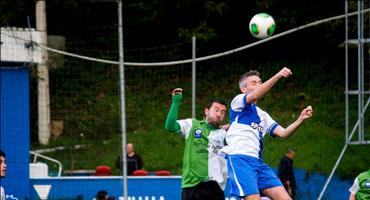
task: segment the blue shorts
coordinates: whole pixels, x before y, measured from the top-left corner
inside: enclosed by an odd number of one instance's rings
[[[261,160],[251,156],[243,155],[227,155],[227,162],[229,175],[230,191],[231,194],[241,197],[246,196],[253,194],[260,194],[260,191],[269,188],[280,186],[282,186],[282,183],[276,175],[274,171]]]

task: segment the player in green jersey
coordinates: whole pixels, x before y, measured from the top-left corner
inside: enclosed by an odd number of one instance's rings
[[[204,200],[208,199],[217,200],[225,200],[224,191],[227,180],[227,170],[226,159],[223,157],[218,155],[218,151],[225,145],[225,140],[226,130],[219,127],[224,118],[226,111],[226,103],[221,99],[217,98],[210,100],[204,111],[206,119],[200,120],[190,118],[186,119],[178,120],[178,113],[182,99],[182,88],[175,88],[172,93],[172,104],[166,120],[165,129],[174,132],[181,134],[185,139],[185,146],[183,158],[182,181],[182,200]]]
[[[357,176],[351,188],[349,189],[350,193],[350,200],[369,200],[370,198],[370,169],[367,171],[363,172]]]

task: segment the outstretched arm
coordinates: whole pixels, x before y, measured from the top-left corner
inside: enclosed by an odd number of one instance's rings
[[[274,130],[274,135],[276,135],[280,137],[286,138],[288,137],[295,132],[304,121],[312,116],[313,110],[311,106],[308,106],[303,110],[297,120],[295,121],[286,128],[279,126]]]
[[[172,102],[170,110],[167,116],[165,125],[165,129],[169,131],[176,132],[180,131],[180,126],[177,121],[179,108],[181,103],[182,97],[182,90],[181,88],[177,88],[173,90],[172,95]]]
[[[292,73],[290,69],[285,67],[282,69],[268,80],[257,87],[250,93],[246,96],[246,99],[248,103],[252,103],[257,101],[265,96],[280,78],[284,77],[286,78],[293,74]]]

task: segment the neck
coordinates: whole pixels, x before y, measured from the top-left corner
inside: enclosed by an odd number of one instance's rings
[[[206,117],[204,121],[208,124],[214,126],[214,124],[209,122],[209,121]]]
[[[213,128],[218,128],[219,126],[219,124],[217,124],[209,123],[207,119],[205,121],[207,125]]]

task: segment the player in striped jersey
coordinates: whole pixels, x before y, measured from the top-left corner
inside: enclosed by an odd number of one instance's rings
[[[221,99],[214,99],[210,100],[207,106],[204,110],[205,115],[205,119],[201,120],[193,119],[190,118],[181,120],[177,120],[178,112],[182,98],[182,88],[177,88],[173,90],[172,97],[172,104],[166,120],[165,128],[167,130],[181,134],[185,139],[185,146],[183,159],[182,180],[182,200],[225,200],[224,191],[227,180],[227,169],[225,157],[218,156],[218,151],[224,146],[226,130],[220,127],[220,123],[223,121],[226,111],[226,103]]]
[[[272,136],[287,137],[291,135],[305,120],[311,117],[313,111],[311,106],[306,107],[301,113],[297,120],[285,128],[281,126],[266,112],[261,109],[256,105],[257,101],[266,95],[279,79],[288,77],[292,75],[291,69],[283,68],[263,84],[257,71],[250,71],[241,76],[239,82],[239,86],[242,93],[238,95],[232,100],[230,110],[230,121],[231,125],[226,136],[226,141],[228,145],[221,150],[221,154],[226,154],[230,181],[232,194],[244,198],[244,200],[251,200],[260,199],[260,194],[265,195],[272,199],[285,200],[291,199],[272,169],[262,161],[263,138],[267,132]]]

